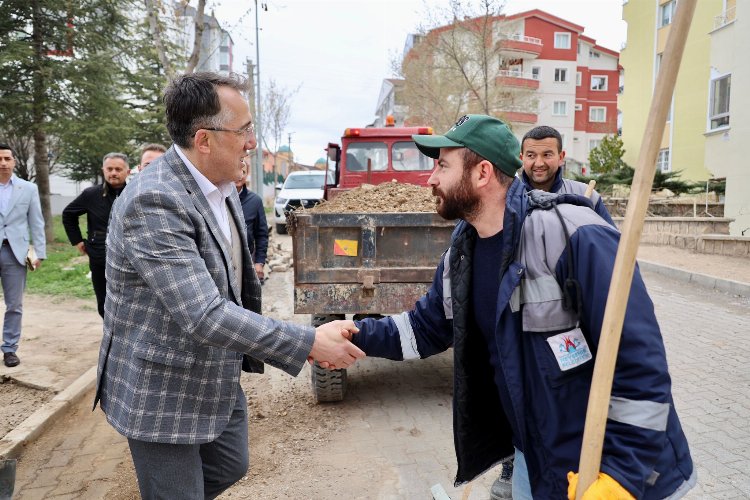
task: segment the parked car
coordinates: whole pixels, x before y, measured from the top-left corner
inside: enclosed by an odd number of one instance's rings
[[[277,234],[286,234],[286,212],[300,207],[311,208],[321,201],[324,197],[324,188],[326,172],[321,170],[315,170],[311,171],[296,171],[289,173],[281,189],[277,194],[274,204],[274,221]]]

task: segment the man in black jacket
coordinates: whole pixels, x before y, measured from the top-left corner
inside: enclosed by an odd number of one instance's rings
[[[106,282],[105,275],[106,257],[105,246],[109,217],[113,202],[122,191],[125,186],[127,176],[129,172],[128,158],[125,154],[113,152],[104,156],[102,170],[104,178],[104,183],[87,188],[63,210],[62,221],[67,235],[71,244],[77,247],[81,255],[88,255],[92,283],[96,296],[99,315],[104,317],[104,306],[106,291]],[[87,240],[83,239],[79,226],[79,217],[85,213],[87,217]]]
[[[248,174],[247,165],[242,169],[243,177],[235,183],[242,207],[246,228],[249,251],[252,256],[255,270],[262,285],[264,279],[264,266],[266,261],[268,242],[268,226],[262,200],[257,194],[249,190],[246,185]]]

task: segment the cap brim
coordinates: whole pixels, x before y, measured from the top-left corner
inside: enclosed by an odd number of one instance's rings
[[[450,139],[441,135],[413,135],[412,137],[420,151],[427,156],[434,159],[438,159],[440,154],[440,148],[447,148],[464,147],[463,145]]]

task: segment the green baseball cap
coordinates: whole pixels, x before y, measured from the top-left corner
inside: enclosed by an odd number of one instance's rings
[[[469,114],[461,117],[450,130],[443,135],[413,135],[412,137],[421,152],[430,158],[439,159],[440,148],[453,148],[464,147],[469,149],[489,161],[507,175],[514,176],[517,170],[523,166],[520,157],[520,143],[505,123],[498,119],[487,115]]]

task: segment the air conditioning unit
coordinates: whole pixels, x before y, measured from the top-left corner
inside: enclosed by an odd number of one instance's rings
[[[582,111],[582,104],[578,104],[577,102],[574,107],[575,111]]]

